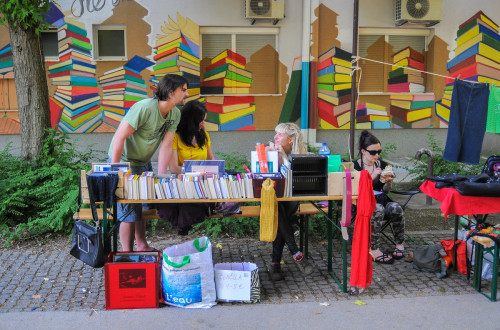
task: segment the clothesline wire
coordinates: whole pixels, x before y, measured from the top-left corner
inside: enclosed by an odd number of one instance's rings
[[[473,81],[459,78],[460,74],[457,78],[448,75],[444,75],[432,72],[417,69],[406,66],[402,66],[391,63],[381,61],[363,57],[359,56],[353,56],[353,60],[350,62],[353,63],[353,64],[357,62],[361,59],[381,64],[393,66],[401,68],[405,68],[411,70],[423,73],[437,76],[445,78],[456,79],[472,83],[480,83],[482,82]]]

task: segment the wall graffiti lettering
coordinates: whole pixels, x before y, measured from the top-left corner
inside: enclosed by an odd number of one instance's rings
[[[85,13],[85,9],[88,13],[100,11],[105,5],[107,0],[74,0],[71,7],[71,13],[76,17],[80,17]],[[120,0],[111,0],[111,2],[113,6],[117,6],[120,2]]]

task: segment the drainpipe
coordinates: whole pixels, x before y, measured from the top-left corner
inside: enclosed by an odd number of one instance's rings
[[[433,175],[433,169],[434,157],[432,151],[428,149],[424,148],[420,148],[415,155],[415,159],[420,160],[421,156],[424,154],[426,154],[428,158],[427,163],[427,173],[428,177],[432,177]],[[426,205],[432,205],[432,199],[430,196],[426,196]]]
[[[310,46],[311,14],[311,0],[303,0],[303,20],[302,43],[302,59],[301,100],[301,131],[308,131],[309,125],[309,120],[308,122],[309,114],[308,108],[309,100],[309,76]],[[306,141],[309,141],[309,134],[307,134]]]

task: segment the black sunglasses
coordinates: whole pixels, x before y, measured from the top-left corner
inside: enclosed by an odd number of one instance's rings
[[[380,155],[382,151],[381,149],[379,150],[367,150],[365,149],[370,155],[375,156],[377,154],[379,154]]]

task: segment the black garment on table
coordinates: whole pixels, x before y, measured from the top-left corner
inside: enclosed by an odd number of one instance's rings
[[[436,182],[435,187],[438,188],[454,188],[461,194],[465,196],[500,197],[500,179],[493,177],[491,177],[485,173],[478,175],[461,175],[453,173],[440,176],[428,177],[430,181]]]

